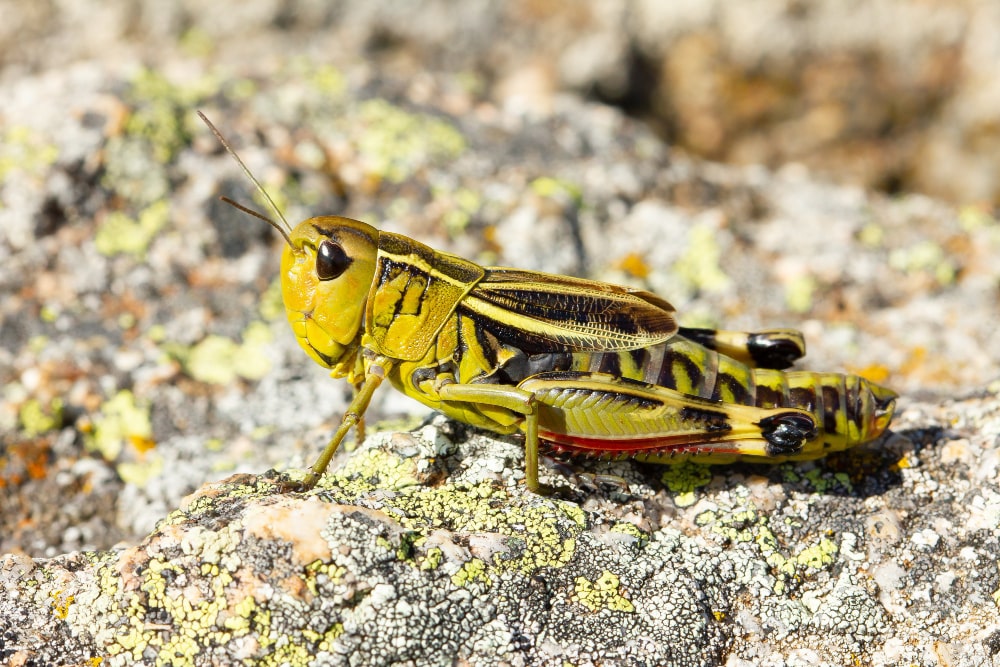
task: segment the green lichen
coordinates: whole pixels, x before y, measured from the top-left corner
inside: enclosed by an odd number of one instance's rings
[[[316,560],[306,566],[303,578],[308,589],[313,595],[319,595],[319,591],[317,581],[318,577],[323,576],[327,578],[334,583],[340,582],[347,571],[343,566],[321,560]]]
[[[340,69],[325,63],[318,64],[313,61],[300,60],[303,65],[304,83],[314,91],[329,99],[337,99],[342,98],[347,89],[347,81]]]
[[[566,200],[574,206],[579,207],[582,201],[583,195],[582,190],[578,185],[567,180],[546,176],[534,179],[530,184],[530,189],[539,196],[558,200]]]
[[[39,319],[44,322],[49,323],[55,322],[60,313],[59,309],[48,305],[43,305],[39,313]]]
[[[36,132],[26,126],[13,124],[3,130],[0,139],[0,181],[5,181],[15,172],[22,172],[33,176],[39,177],[45,173],[48,167],[55,163],[58,158],[58,148],[40,137]]]
[[[432,547],[425,552],[420,562],[420,570],[431,571],[436,570],[441,564],[443,557],[443,553],[441,549],[437,547]]]
[[[481,208],[483,204],[482,196],[476,191],[466,188],[460,188],[450,191],[439,188],[433,188],[433,194],[435,199],[445,211],[441,219],[442,223],[447,231],[452,237],[456,237],[464,233],[473,217]]]
[[[680,464],[666,467],[661,477],[661,481],[671,492],[675,493],[674,501],[677,506],[682,507],[690,506],[696,501],[695,490],[700,487],[707,485],[712,479],[711,467],[688,462]]]
[[[141,211],[135,220],[119,211],[110,213],[98,227],[95,238],[95,246],[100,253],[107,256],[122,254],[130,254],[136,257],[143,257],[149,245],[158,232],[165,227],[169,219],[169,206],[164,200],[152,204]]]
[[[833,541],[823,537],[818,543],[808,546],[796,555],[795,562],[800,566],[816,569],[821,569],[830,565],[834,562],[834,557],[838,552],[838,546]]]
[[[850,477],[847,473],[840,472],[831,474],[824,470],[819,468],[815,468],[804,472],[803,477],[808,480],[817,493],[824,494],[835,488],[839,487],[849,492],[853,491],[853,486],[851,482]]]
[[[154,69],[142,69],[137,72],[121,96],[130,111],[124,118],[123,131],[110,137],[104,148],[104,174],[102,180],[104,186],[112,190],[134,210],[139,210],[168,198],[172,185],[168,170],[182,150],[190,145],[193,123],[199,122],[193,111],[206,99],[218,91],[218,83],[210,76],[187,78],[176,84]]]
[[[378,489],[397,491],[420,484],[416,463],[413,459],[400,457],[389,449],[379,448],[372,448],[359,452],[350,458],[329,480],[330,486],[335,487],[339,495],[346,500],[354,499],[362,494]]]
[[[159,530],[167,526],[180,525],[190,520],[215,511],[217,506],[217,499],[209,495],[198,495],[186,507],[172,511],[158,523]],[[256,497],[273,490],[273,485],[253,477],[252,483],[242,484],[228,484],[226,496],[230,498],[247,498]]]
[[[571,600],[584,606],[592,612],[596,612],[602,609],[628,613],[635,612],[634,604],[622,593],[619,576],[605,569],[596,581],[592,581],[582,576],[576,577],[574,589]]]
[[[28,437],[34,437],[61,428],[63,424],[63,400],[57,397],[52,399],[46,404],[36,399],[30,399],[23,404],[19,410],[18,419],[22,430]]]
[[[143,138],[148,141],[156,161],[162,164],[172,162],[180,151],[190,143],[190,133],[189,124],[192,119],[192,111],[199,103],[218,90],[218,82],[212,77],[188,78],[181,84],[174,83],[161,73],[153,69],[142,69],[133,77],[124,98],[133,105],[133,110],[126,120],[125,129],[126,135]]]
[[[85,439],[85,445],[88,450],[100,453],[105,460],[114,461],[118,459],[127,443],[139,451],[145,452],[154,445],[152,438],[152,428],[149,415],[149,405],[143,401],[137,401],[130,390],[121,390],[101,406],[100,415],[94,419],[91,435]]]
[[[992,215],[987,208],[981,205],[963,205],[958,212],[959,221],[964,231],[971,232],[996,226],[999,224],[997,218]]]
[[[650,537],[649,533],[643,531],[633,524],[628,522],[619,522],[612,525],[609,529],[608,533],[616,533],[630,536],[635,538],[641,547],[646,546],[649,542]]]
[[[372,173],[391,183],[399,183],[408,179],[418,170],[435,163],[456,158],[466,149],[465,139],[449,122],[428,115],[408,112],[381,99],[373,99],[362,103],[358,110],[358,120],[362,126],[357,147],[360,156]]]
[[[768,514],[759,512],[744,492],[734,493],[740,500],[738,504],[704,512],[696,517],[696,524],[708,527],[711,531],[736,544],[754,544],[763,559],[777,576],[774,584],[776,593],[782,593],[788,578],[797,576],[805,568],[818,569],[830,566],[838,549],[833,541],[825,537],[803,547],[794,556],[784,550],[770,525],[771,518]]]
[[[227,385],[239,378],[250,380],[258,380],[270,373],[271,363],[267,355],[267,348],[271,341],[270,327],[263,322],[256,321],[250,323],[242,332],[242,344],[229,338],[216,335],[209,335],[188,350],[180,346],[165,346],[168,352],[180,360],[186,372],[194,379],[211,384]]]
[[[889,263],[891,267],[906,274],[924,274],[930,276],[941,286],[947,286],[953,283],[957,274],[957,267],[951,258],[947,257],[943,248],[932,240],[924,240],[907,247],[893,250],[889,256]]]
[[[206,59],[213,53],[216,42],[212,36],[200,27],[194,26],[183,32],[178,39],[178,45],[181,51],[189,57],[201,60]]]
[[[802,275],[791,279],[786,282],[784,287],[785,303],[789,310],[798,313],[805,313],[812,309],[814,295],[817,288],[817,284],[815,278],[810,275]]]
[[[487,564],[479,558],[474,558],[463,564],[460,568],[451,578],[452,583],[456,586],[461,587],[467,587],[474,583],[480,583],[487,587],[492,586],[492,581],[488,573]]]
[[[37,335],[32,337],[28,340],[27,347],[32,354],[37,354],[47,349],[51,342],[50,337],[43,335]]]
[[[145,486],[150,480],[160,476],[163,472],[164,464],[162,457],[153,455],[155,456],[149,456],[140,461],[124,461],[117,464],[115,468],[120,478],[125,482],[141,488]]]
[[[507,499],[505,494],[486,482],[472,488],[456,488],[420,489],[397,498],[394,505],[406,512],[406,517],[402,522],[412,528],[426,530],[439,527],[446,527],[460,532],[489,533],[507,537],[508,551],[495,554],[489,564],[500,571],[513,570],[529,574],[543,567],[558,567],[568,562],[575,551],[576,539],[584,524],[582,518],[578,521],[568,503],[514,503],[501,515],[497,516],[496,503]]]
[[[881,247],[884,241],[885,235],[885,228],[875,223],[870,223],[861,229],[858,235],[858,240],[864,245],[873,248]]]
[[[154,665],[193,666],[207,647],[223,645],[239,637],[252,634],[262,642],[269,636],[270,615],[254,597],[247,595],[234,599],[241,587],[236,573],[240,566],[239,561],[231,555],[240,538],[242,526],[235,522],[217,532],[196,529],[188,533],[185,539],[185,550],[198,553],[202,562],[199,580],[208,587],[177,590],[176,577],[185,575],[183,567],[170,559],[153,557],[146,561],[140,575],[138,590],[128,594],[123,602],[123,621],[108,652],[113,655],[126,654],[133,660],[143,660],[149,649],[154,649],[157,657]],[[166,633],[159,630],[165,617],[177,631]],[[156,622],[150,621],[150,614],[155,614]]]
[[[731,281],[722,269],[720,263],[722,252],[716,238],[715,228],[706,224],[696,224],[690,229],[687,249],[674,265],[674,272],[694,290],[698,291],[717,292],[726,289]]]
[[[358,452],[333,474],[327,475],[321,483],[325,492],[336,502],[353,503],[363,494],[393,492],[390,504],[394,519],[415,535],[409,538],[412,543],[438,529],[474,534],[483,533],[505,541],[507,549],[493,555],[488,564],[494,571],[517,571],[529,574],[542,567],[559,567],[570,561],[575,551],[577,537],[587,524],[583,511],[575,504],[538,497],[512,498],[508,489],[488,481],[471,484],[445,484],[430,488],[422,483],[417,458],[405,458],[393,453],[390,442],[388,447],[374,447]],[[497,504],[507,506],[507,512],[496,513]],[[414,562],[419,565],[422,561],[418,557]]]

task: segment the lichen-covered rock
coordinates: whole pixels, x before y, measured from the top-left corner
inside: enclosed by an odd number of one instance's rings
[[[63,67],[78,60],[184,62],[177,69],[190,75],[190,60],[206,59],[270,69],[286,54],[343,63],[356,59],[407,82],[426,100],[442,101],[453,109],[463,108],[462,91],[475,87],[513,110],[546,113],[558,105],[558,96],[570,90],[608,101],[655,121],[678,144],[706,158],[778,166],[795,160],[844,181],[883,189],[927,192],[958,202],[996,200],[999,186],[995,130],[1000,79],[995,35],[1000,27],[1000,13],[994,3],[982,0],[943,4],[911,0],[871,0],[858,7],[833,0],[790,3],[780,0],[665,2],[661,0],[491,3],[477,2],[370,0],[365,3],[309,0],[220,2],[207,6],[140,0],[112,3],[95,0],[66,0],[54,11],[40,12],[33,0],[8,0],[12,19],[0,27],[0,67],[28,70]],[[427,72],[441,70],[459,74],[462,80],[442,94],[427,89]],[[166,187],[153,170],[146,185]]]
[[[725,167],[684,157],[640,123],[609,107],[562,94],[544,77],[557,52],[570,87],[603,91],[657,57],[672,61],[660,80],[701,86],[700,67],[714,61],[740,81],[727,56],[756,61],[740,44],[780,49],[786,42],[751,38],[762,23],[727,23],[734,2],[687,23],[623,25],[643,33],[641,52],[631,51],[611,3],[563,31],[578,6],[538,18],[536,3],[258,3],[193,5],[69,0],[50,13],[24,1],[0,29],[0,86],[0,553],[0,663],[385,663],[562,664],[995,664],[999,653],[997,411],[1000,346],[995,324],[1000,226],[988,205],[954,208],[919,195],[892,197],[820,183],[801,168]],[[288,331],[276,286],[278,237],[267,226],[217,202],[218,193],[249,202],[243,177],[193,113],[209,111],[293,222],[315,214],[344,213],[479,262],[593,277],[655,291],[675,304],[685,325],[749,329],[787,325],[804,330],[809,346],[806,369],[859,372],[903,393],[894,439],[827,460],[776,467],[675,468],[583,462],[583,472],[623,477],[628,485],[593,488],[561,472],[546,473],[561,494],[539,498],[522,490],[520,447],[439,420],[415,432],[385,426],[309,495],[279,495],[269,477],[223,477],[309,463],[342,412],[349,389],[306,359]],[[796,108],[821,110],[764,148],[803,148],[821,164],[841,119],[857,118],[833,85]],[[893,65],[865,68],[865,40],[840,65],[824,61],[824,46],[795,61],[818,63],[801,82],[822,88],[832,72],[873,91]],[[920,21],[909,23],[898,61],[911,66],[912,36],[931,28],[919,62],[932,63],[952,45],[990,37],[988,19],[968,34]],[[685,137],[728,124],[722,86],[677,101]],[[989,86],[971,84],[984,95],[944,106],[940,118],[969,120],[959,137],[989,130]],[[920,164],[978,193],[990,174],[957,156]],[[415,404],[385,387],[369,411],[369,421],[412,413]],[[884,90],[926,91],[925,83],[957,70],[948,60]],[[841,6],[807,16],[784,3],[781,17],[822,26]],[[486,40],[530,24],[529,39]],[[987,51],[969,51],[969,61],[995,67]],[[878,153],[893,162],[914,143]],[[428,70],[447,59],[461,74]],[[739,88],[751,103],[762,87]]]
[[[199,489],[137,546],[40,560],[9,556],[0,563],[0,658],[9,662],[192,665],[224,664],[437,665],[458,661],[473,665],[720,664],[932,664],[981,665],[995,659],[998,593],[1000,410],[993,397],[944,408],[921,406],[903,413],[895,435],[864,450],[817,463],[719,468],[690,490],[666,491],[657,477],[677,476],[677,469],[619,463],[610,468],[628,484],[586,489],[577,477],[546,469],[547,482],[562,489],[548,498],[525,491],[518,444],[457,430],[442,417],[411,433],[377,433],[308,494],[280,494],[272,476],[240,475]],[[945,434],[942,425],[961,421],[960,432]],[[579,462],[586,470],[606,469],[607,463]]]

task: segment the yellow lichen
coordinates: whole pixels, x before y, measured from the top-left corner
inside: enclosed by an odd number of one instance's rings
[[[716,233],[714,228],[705,224],[697,224],[689,231],[688,246],[683,256],[678,259],[673,270],[695,290],[712,291],[721,291],[729,286],[730,280],[720,266],[722,251],[715,237]]]
[[[466,149],[465,138],[448,122],[428,115],[411,113],[380,99],[373,99],[362,103],[357,111],[361,126],[357,141],[361,160],[374,175],[393,183],[399,183],[409,178],[416,170],[436,161],[453,159]]]
[[[47,405],[36,399],[31,399],[25,402],[19,410],[18,417],[22,429],[27,436],[32,437],[61,428],[63,421],[62,411],[63,403],[61,399],[57,397],[49,401]]]
[[[58,157],[58,149],[55,145],[44,140],[33,130],[23,125],[11,124],[4,130],[0,139],[0,181],[6,181],[11,174],[17,171],[40,176],[50,165],[54,164]]]
[[[112,212],[103,221],[97,230],[94,242],[98,252],[107,256],[122,254],[130,254],[137,257],[144,255],[149,245],[158,232],[165,227],[169,218],[169,204],[165,201],[158,201],[143,209],[135,220],[122,212]]]
[[[145,402],[137,401],[131,391],[121,390],[102,405],[100,415],[94,419],[92,434],[84,440],[88,450],[99,452],[107,461],[114,461],[119,457],[126,443],[135,446],[139,449],[148,449],[152,438],[152,428],[149,415],[149,406]]]
[[[593,582],[582,576],[577,577],[575,581],[574,592],[570,599],[584,606],[592,612],[602,609],[630,613],[636,611],[633,603],[625,597],[621,588],[619,577],[608,570],[604,570],[598,579]]]
[[[685,462],[680,464],[667,466],[661,476],[662,483],[666,485],[671,492],[675,493],[674,500],[675,504],[680,507],[686,507],[692,505],[696,501],[695,490],[700,487],[708,484],[712,478],[712,474],[710,466]]]
[[[270,328],[264,322],[251,322],[244,330],[242,335],[243,343],[222,336],[208,335],[188,351],[178,347],[169,348],[171,352],[181,360],[185,369],[193,378],[203,382],[222,385],[230,384],[238,378],[257,381],[267,375],[272,365],[267,355],[267,347],[271,340]]]
[[[49,596],[51,600],[50,604],[57,618],[64,620],[68,617],[70,608],[74,602],[75,596],[71,594],[64,594],[64,591],[58,589],[50,592]]]
[[[483,561],[477,558],[474,558],[463,564],[460,568],[450,579],[455,586],[466,587],[475,582],[480,582],[487,586],[491,585],[492,581],[487,572],[487,566]]]

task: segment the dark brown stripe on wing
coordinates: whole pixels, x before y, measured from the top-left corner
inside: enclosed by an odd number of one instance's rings
[[[529,355],[577,351],[574,346],[527,332],[516,328],[471,310],[460,304],[458,310],[475,322],[477,331],[487,331],[503,344],[521,350]]]

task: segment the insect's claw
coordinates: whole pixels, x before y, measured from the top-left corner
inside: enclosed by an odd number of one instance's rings
[[[321,476],[311,469],[295,469],[284,472],[279,472],[273,469],[265,473],[264,477],[270,480],[277,488],[278,493],[284,494],[287,493],[305,492],[310,490],[315,487]]]
[[[533,491],[535,493],[542,496],[554,496],[558,495],[560,496],[564,495],[564,491],[568,491],[568,487],[556,487],[540,483]]]

